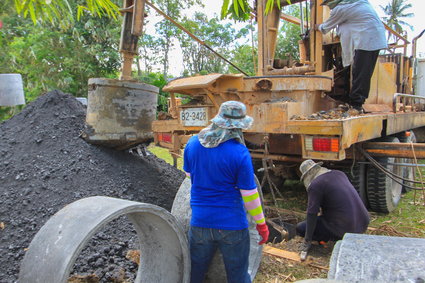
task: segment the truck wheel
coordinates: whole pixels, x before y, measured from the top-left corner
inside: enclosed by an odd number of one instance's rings
[[[358,193],[365,206],[368,207],[368,202],[366,190],[366,168],[365,164],[363,164],[355,163],[353,168],[351,164],[347,164],[347,165],[338,169],[345,173],[352,184]]]
[[[394,181],[379,169],[372,165],[368,165],[367,170],[366,190],[370,208],[372,211],[379,212],[388,213],[394,210],[397,206],[400,200],[402,188],[402,185]],[[375,158],[380,164],[393,173],[399,176],[402,174],[402,170],[401,166],[392,165],[395,163],[400,163],[402,158],[387,157]],[[399,139],[395,137],[387,137],[378,141],[391,142],[399,142]]]
[[[405,193],[409,191],[410,189],[405,185],[410,186],[414,186],[414,183],[406,181],[407,180],[415,180],[415,171],[416,171],[415,167],[402,166],[402,175],[405,180],[403,180],[404,187],[403,185],[402,190],[402,192]],[[405,135],[398,137],[401,143],[416,143],[416,137],[413,131],[410,131],[410,136],[405,137]],[[409,163],[413,164],[414,163],[414,159],[406,158],[402,158],[402,162],[405,163]]]

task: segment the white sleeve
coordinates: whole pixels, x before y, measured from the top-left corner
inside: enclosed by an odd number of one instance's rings
[[[340,9],[342,8],[338,6],[331,10],[330,17],[326,21],[319,26],[319,30],[324,34],[328,33],[330,31],[334,28],[346,21],[346,17],[344,15],[344,9]]]

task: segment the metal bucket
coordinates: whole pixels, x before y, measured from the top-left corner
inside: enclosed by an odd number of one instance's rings
[[[23,87],[23,83],[22,78],[20,74],[0,74],[0,106],[13,106],[25,104],[25,99]]]
[[[153,139],[153,134],[151,125],[156,117],[156,112],[159,89],[154,86],[142,83],[118,80],[99,78],[93,78],[89,80],[89,86],[87,110],[86,122],[87,128],[83,136],[88,142],[121,149],[129,148],[136,144],[148,142]]]

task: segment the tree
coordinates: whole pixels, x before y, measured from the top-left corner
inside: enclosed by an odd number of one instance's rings
[[[399,33],[402,33],[403,30],[403,26],[406,26],[413,30],[413,28],[411,25],[404,21],[399,19],[404,18],[414,17],[414,13],[407,12],[406,10],[411,8],[413,6],[409,3],[408,5],[405,0],[390,0],[392,1],[385,6],[380,5],[386,15],[383,19],[386,23],[386,24]],[[389,32],[389,39],[391,35]]]
[[[31,15],[30,16],[34,23],[38,20],[48,20],[51,22],[73,22],[75,15],[75,10],[69,4],[70,0],[13,0],[15,4],[17,12],[25,16]],[[104,15],[116,18],[119,14],[119,10],[114,0],[85,0],[85,5],[78,5],[76,9],[77,15],[77,19],[86,12],[100,17]],[[248,2],[248,0],[233,0],[231,3],[230,0],[222,0],[221,18],[223,19],[227,17],[240,21],[245,21],[249,19],[252,12],[252,6]],[[273,6],[281,6],[281,0],[267,0],[265,12],[267,14],[271,10]],[[195,2],[202,3],[195,0],[188,0],[186,4],[193,5],[191,2]],[[5,0],[11,4],[12,0]],[[285,0],[290,4],[291,0]],[[177,3],[181,1],[173,1]]]
[[[34,24],[37,22],[42,22],[47,21],[54,24],[62,26],[69,26],[74,22],[75,18],[80,19],[84,14],[86,12],[99,17],[106,15],[115,19],[119,17],[119,10],[115,0],[85,0],[85,5],[80,2],[75,5],[75,1],[69,0],[5,0],[6,5],[12,5],[12,1],[15,5],[17,13],[24,16],[25,18],[29,15]]]
[[[299,53],[298,42],[301,38],[301,30],[300,26],[294,24],[287,21],[284,21],[281,27],[280,26],[280,31],[278,35],[278,40],[275,54],[275,58],[286,58],[290,57],[294,59],[299,59]],[[285,8],[288,8],[285,12],[290,15],[299,18],[300,16],[300,9],[298,5],[293,5]]]
[[[231,61],[237,66],[241,69],[245,71],[248,75],[253,76],[256,74],[256,69],[255,67],[257,63],[256,49],[254,52],[252,46],[245,44],[244,45],[240,45],[236,46],[237,47],[232,50],[232,57]],[[240,73],[240,72],[231,66],[229,66],[229,71],[232,73]]]
[[[87,96],[87,82],[89,77],[117,77],[116,71],[119,67],[118,41],[120,28],[115,21],[111,21],[106,18],[86,18],[82,21],[75,23],[72,29],[63,30],[56,26],[39,24],[34,26],[32,22],[14,14],[3,15],[4,25],[0,32],[0,48],[5,55],[0,57],[0,73],[19,73],[23,76],[25,87],[26,100],[31,101],[44,92],[57,89],[79,96]]]
[[[158,44],[156,49],[159,50],[162,55],[160,60],[163,67],[162,72],[165,78],[167,76],[169,65],[168,66],[169,58],[169,53],[174,44],[173,39],[177,38],[181,31],[172,23],[165,19],[156,24],[156,28],[157,34],[161,36],[157,40]],[[198,4],[202,3],[198,0],[187,0],[183,1],[167,0],[157,1],[160,9],[173,19],[177,19],[181,17],[181,11],[190,7],[197,3]]]
[[[208,20],[206,15],[202,13],[196,13],[193,19],[185,18],[182,22],[183,26],[205,42],[209,46],[214,50],[227,58],[231,58],[231,50],[236,46],[235,43],[238,39],[247,34],[248,29],[244,28],[238,31],[235,30],[230,23],[222,24],[217,17]],[[227,72],[228,68],[227,64],[224,61],[202,45],[196,42],[186,34],[182,34],[179,38],[183,54],[183,61],[187,71],[187,75],[210,73],[222,73]]]

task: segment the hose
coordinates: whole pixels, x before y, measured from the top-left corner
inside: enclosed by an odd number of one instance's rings
[[[405,183],[398,181],[400,180],[411,183],[420,184],[422,184],[422,182],[406,179],[390,171],[383,166],[377,161],[368,153],[362,148],[358,146],[359,151],[362,153],[364,157],[370,161],[372,165],[373,165],[378,169],[380,170],[386,175],[394,181],[399,184],[405,187],[406,188],[414,190],[424,190],[421,188],[419,188],[404,184]]]

